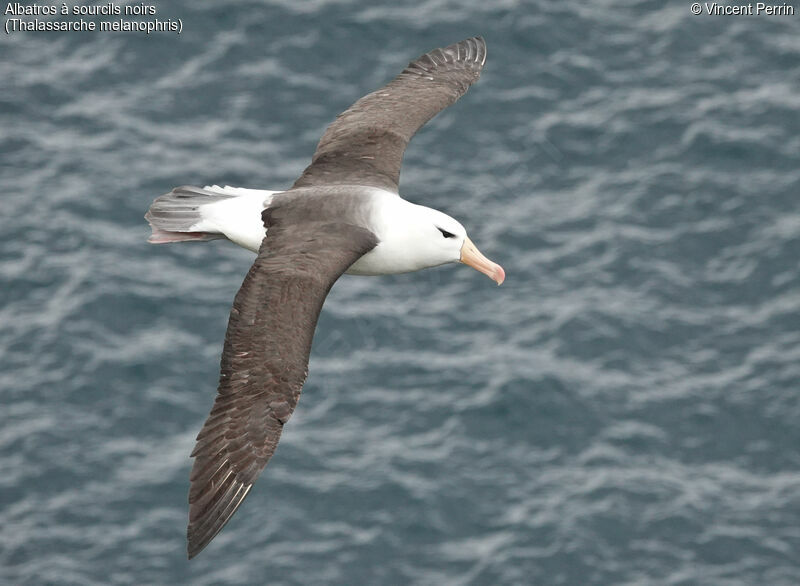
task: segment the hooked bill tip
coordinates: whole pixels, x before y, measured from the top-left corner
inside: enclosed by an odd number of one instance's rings
[[[504,281],[506,276],[503,268],[499,265],[497,265],[495,271],[493,278],[496,282],[499,287]]]

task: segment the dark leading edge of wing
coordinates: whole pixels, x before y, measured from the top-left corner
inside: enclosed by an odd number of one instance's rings
[[[190,559],[199,553],[223,527],[239,506],[274,452],[284,424],[292,414],[307,374],[307,364],[316,322],[326,295],[337,278],[354,262],[378,243],[369,230],[345,222],[321,221],[296,222],[285,225],[279,220],[272,221],[268,209],[265,219],[269,229],[255,261],[235,298],[225,338],[217,397],[210,414],[197,438],[189,497],[188,554]]]
[[[292,187],[303,187],[315,185],[352,184],[375,186],[397,192],[403,155],[408,142],[419,129],[439,112],[459,99],[479,77],[486,58],[486,45],[481,37],[473,37],[445,48],[436,49],[411,62],[398,77],[382,88],[363,97],[344,112],[329,126],[319,142],[311,163]]]

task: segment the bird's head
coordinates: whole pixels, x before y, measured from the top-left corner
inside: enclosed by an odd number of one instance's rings
[[[424,257],[428,267],[453,262],[461,262],[487,275],[499,285],[503,283],[505,277],[505,273],[502,267],[485,257],[468,237],[465,228],[457,221],[451,217],[437,210],[417,205],[418,213],[415,224],[417,234],[415,240],[416,247],[419,254]]]

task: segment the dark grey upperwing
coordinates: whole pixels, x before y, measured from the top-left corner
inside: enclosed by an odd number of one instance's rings
[[[314,221],[289,224],[270,223],[269,212],[264,217],[269,229],[258,255],[235,298],[228,325],[222,357],[218,394],[211,412],[198,436],[192,455],[195,459],[190,478],[188,541],[188,555],[190,559],[202,550],[224,526],[242,502],[275,450],[284,424],[292,414],[307,374],[307,364],[316,322],[325,298],[334,282],[354,262],[378,243],[370,230],[346,223]]]
[[[459,99],[479,77],[486,57],[486,45],[481,37],[473,37],[445,48],[436,49],[411,62],[398,77],[382,88],[363,97],[344,112],[329,126],[319,142],[311,163],[292,187],[300,187],[325,184],[349,184],[369,185],[397,192],[403,155],[409,141],[416,132],[439,112]]]

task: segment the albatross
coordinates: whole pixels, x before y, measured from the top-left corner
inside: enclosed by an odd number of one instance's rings
[[[329,126],[319,142],[310,164],[289,190],[277,191],[211,186],[181,186],[155,199],[145,216],[152,229],[151,244],[227,239],[258,254],[233,301],[223,347],[218,395],[194,445],[189,497],[188,558],[194,558],[220,531],[241,504],[274,453],[284,426],[294,411],[305,380],[314,331],[324,300],[335,281],[343,274],[376,275],[403,273],[455,262],[471,266],[500,284],[505,280],[504,269],[481,254],[458,221],[439,211],[409,202],[399,196],[399,177],[403,154],[411,137],[439,112],[459,99],[479,77],[486,58],[486,44],[480,36],[423,54],[384,87],[359,99]]]

